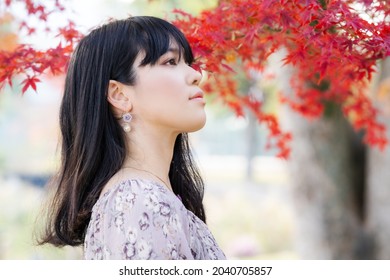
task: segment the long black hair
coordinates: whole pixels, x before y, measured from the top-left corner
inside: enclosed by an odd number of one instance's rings
[[[141,51],[146,55],[140,65],[154,65],[163,54],[167,52],[172,42],[176,42],[186,63],[191,64],[194,59],[190,45],[181,31],[166,21],[155,17],[139,16],[109,22],[93,30],[79,42],[71,58],[66,77],[64,94],[60,110],[60,126],[62,138],[61,155],[61,166],[51,185],[56,188],[44,234],[39,244],[49,243],[58,246],[69,245],[74,246],[81,245],[84,241],[86,229],[90,219],[92,207],[96,202],[105,184],[121,167],[126,156],[125,134],[112,113],[107,98],[109,80],[115,80],[127,85],[134,85],[136,79],[133,65],[136,57]],[[185,207],[205,222],[205,214],[202,202],[204,185],[191,154],[187,134],[181,132],[175,141],[173,158],[170,166],[169,177],[174,193],[180,196]]]

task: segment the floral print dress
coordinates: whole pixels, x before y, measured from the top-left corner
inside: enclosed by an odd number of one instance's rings
[[[204,260],[225,259],[225,257],[205,223],[196,216],[183,205],[180,199],[165,187],[156,182],[139,179],[131,179],[122,182],[108,191],[97,201],[92,210],[92,214],[86,234],[84,245],[84,254],[86,259],[131,259],[135,260],[160,259],[191,259]]]

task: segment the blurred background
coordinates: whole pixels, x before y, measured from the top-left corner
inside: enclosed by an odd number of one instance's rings
[[[270,110],[276,110],[285,129],[294,132],[293,153],[289,161],[275,157],[276,151],[265,148],[267,133],[263,127],[257,125],[254,117],[239,118],[222,105],[210,98],[206,107],[208,120],[204,129],[190,136],[196,158],[206,183],[205,204],[209,227],[229,259],[390,259],[389,235],[390,229],[389,210],[390,200],[388,172],[385,168],[389,159],[388,151],[371,150],[360,143],[361,135],[356,135],[335,108],[329,116],[320,120],[308,121],[276,103],[274,97],[280,85],[268,83],[258,76],[247,89],[268,96]],[[58,165],[58,112],[63,84],[63,76],[45,78],[43,83],[39,83],[37,93],[28,90],[23,96],[17,85],[12,89],[5,87],[0,96],[0,259],[82,259],[81,248],[54,248],[50,246],[35,246],[33,232],[41,225],[42,219],[40,212],[46,202],[44,186]],[[122,18],[130,15],[153,15],[170,18],[172,9],[178,8],[193,14],[214,6],[217,1],[139,0],[73,0],[69,2],[78,24],[85,31],[111,18]],[[382,91],[381,96],[388,96],[389,87],[385,87],[390,71],[384,63],[372,86],[372,92]],[[277,67],[281,57],[275,56],[273,73],[282,77],[285,73]],[[389,97],[378,101],[385,109]],[[32,43],[41,44],[43,39],[35,38]],[[384,121],[388,121],[388,115],[384,114]]]

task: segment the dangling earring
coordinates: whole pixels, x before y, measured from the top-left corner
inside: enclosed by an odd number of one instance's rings
[[[124,113],[122,116],[122,120],[126,123],[122,126],[124,131],[127,132],[127,133],[131,131],[131,128],[130,123],[132,119],[132,115],[129,113]]]

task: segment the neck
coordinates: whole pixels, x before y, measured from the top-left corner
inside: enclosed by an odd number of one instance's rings
[[[171,188],[169,180],[169,170],[173,155],[174,144],[178,134],[170,133],[165,133],[143,127],[142,129],[132,130],[128,135],[127,142],[129,153],[122,167],[132,167],[139,170],[143,170],[151,173],[165,183],[170,188]]]

